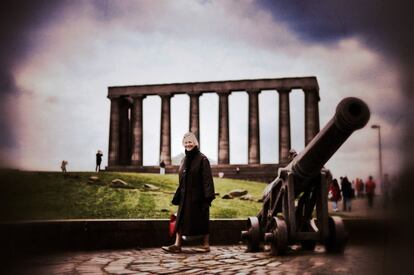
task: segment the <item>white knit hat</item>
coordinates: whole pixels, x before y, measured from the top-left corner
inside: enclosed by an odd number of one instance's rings
[[[186,140],[187,141],[192,141],[195,145],[196,146],[198,147],[199,145],[198,141],[195,135],[191,132],[187,132],[184,136],[182,141],[183,147]]]

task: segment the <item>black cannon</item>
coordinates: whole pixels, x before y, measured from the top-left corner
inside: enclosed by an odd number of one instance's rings
[[[242,232],[242,238],[247,244],[247,251],[252,252],[259,250],[263,242],[270,243],[271,253],[275,255],[281,255],[286,252],[288,245],[300,243],[304,250],[314,250],[317,241],[325,245],[326,252],[339,253],[344,251],[348,238],[341,217],[329,217],[327,199],[328,191],[328,184],[332,179],[331,173],[323,167],[332,156],[354,131],[364,127],[368,122],[370,115],[369,109],[365,102],[357,98],[350,97],[342,100],[337,107],[335,115],[327,124],[313,139],[302,152],[297,155],[287,166],[279,169],[277,178],[265,188],[263,196],[263,207],[256,217],[248,217],[248,230]]]

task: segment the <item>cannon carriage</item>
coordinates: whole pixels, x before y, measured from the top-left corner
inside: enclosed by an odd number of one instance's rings
[[[334,116],[327,124],[312,140],[303,151],[293,158],[287,166],[279,169],[277,178],[266,187],[263,196],[263,205],[261,210],[256,216],[248,218],[247,223],[248,230],[242,232],[242,240],[247,243],[247,252],[259,251],[263,243],[270,244],[272,254],[279,255],[286,253],[288,246],[299,242],[304,250],[313,250],[317,242],[322,243],[328,253],[340,253],[344,251],[348,238],[344,225],[340,217],[329,216],[327,196],[329,183],[332,179],[332,175],[324,166],[333,155],[355,130],[362,128],[368,123],[370,112],[367,104],[358,98],[350,97],[342,100],[338,105]]]

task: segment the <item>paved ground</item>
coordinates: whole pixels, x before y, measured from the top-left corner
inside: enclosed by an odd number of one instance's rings
[[[343,255],[331,255],[325,253],[323,246],[317,246],[314,252],[302,251],[299,246],[293,246],[288,255],[281,257],[270,256],[269,252],[249,253],[244,253],[245,246],[236,245],[232,246],[213,246],[210,253],[196,253],[192,247],[185,248],[182,254],[167,254],[159,248],[118,250],[85,252],[64,252],[52,255],[32,257],[28,260],[13,265],[13,269],[4,274],[153,274],[331,274],[335,273],[344,274],[382,274],[382,266],[384,259],[384,251],[381,247],[349,245]],[[384,216],[381,197],[377,196],[374,208],[369,208],[366,199],[357,199],[353,201],[353,212],[338,212],[341,216],[351,218],[369,217],[373,218]],[[342,201],[339,207],[342,211]],[[331,210],[331,201],[328,206]]]
[[[105,251],[69,253],[68,252],[49,256],[39,256],[21,264],[19,269],[10,274],[151,274],[330,274],[334,273],[347,274],[380,274],[378,267],[383,261],[383,250],[378,248],[361,246],[349,246],[343,255],[330,255],[325,253],[323,246],[318,246],[314,252],[301,251],[299,247],[294,247],[286,256],[280,257],[270,256],[268,252],[250,253],[244,253],[244,246],[214,246],[210,253],[197,253],[191,248],[185,248],[184,252],[179,254],[171,254],[163,252],[160,248],[136,250]]]
[[[341,200],[338,204],[339,212],[334,212],[332,208],[332,202],[328,202],[329,212],[333,215],[339,215],[345,218],[385,218],[390,210],[389,208],[384,208],[383,197],[378,195],[374,199],[374,204],[372,208],[368,207],[368,202],[366,197],[362,198],[357,198],[352,200],[352,211],[343,211],[343,201]]]

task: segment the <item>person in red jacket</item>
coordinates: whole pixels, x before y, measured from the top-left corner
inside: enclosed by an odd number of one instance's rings
[[[358,198],[362,197],[364,196],[363,191],[364,187],[364,183],[363,183],[362,179],[358,178],[356,178],[355,183],[356,194]]]
[[[368,203],[369,207],[372,207],[373,205],[373,201],[375,193],[376,184],[372,176],[369,176],[369,177],[366,183],[365,188],[366,195],[368,199]]]
[[[338,207],[338,201],[342,200],[340,188],[338,183],[337,179],[333,179],[333,180],[329,186],[328,197],[329,200],[333,202],[333,211],[337,212],[339,210]]]

